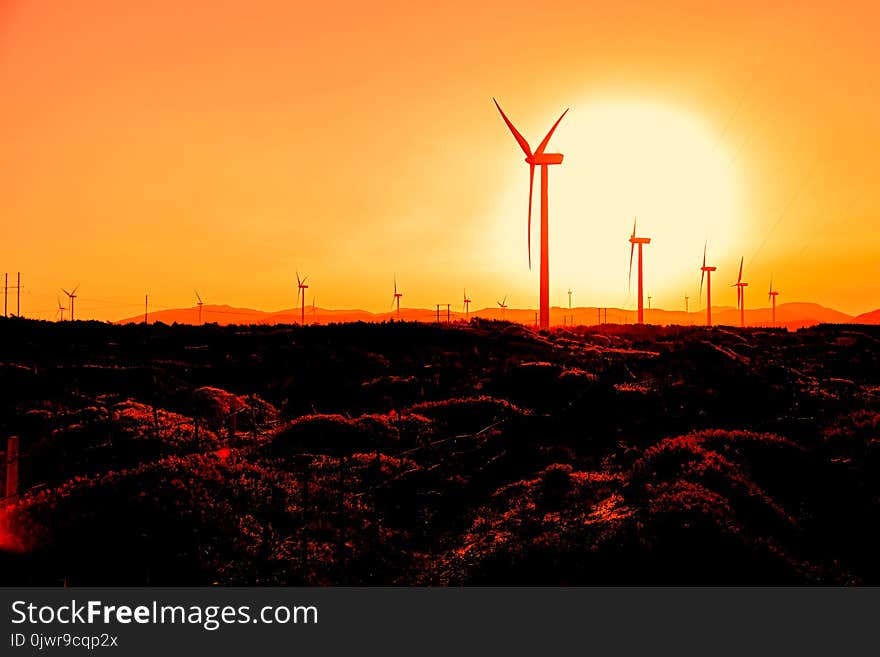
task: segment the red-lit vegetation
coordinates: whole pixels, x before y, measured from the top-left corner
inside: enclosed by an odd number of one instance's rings
[[[141,584],[785,584],[876,583],[880,501],[880,332],[869,328],[823,327],[797,332],[615,327],[534,333],[520,326],[478,321],[458,328],[405,324],[304,327],[147,327],[2,321],[0,427],[21,440],[21,497],[0,514],[0,569],[6,583]]]

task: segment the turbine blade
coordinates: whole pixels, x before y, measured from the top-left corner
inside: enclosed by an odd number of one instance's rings
[[[566,109],[553,125],[543,140],[535,151],[535,155],[539,155],[543,153],[548,144],[549,141],[558,125],[562,119],[567,113],[570,109]]]
[[[61,290],[64,294],[68,296],[68,297],[71,296],[71,293],[66,290],[67,289],[61,288]]]
[[[634,239],[636,237],[636,233],[637,217],[634,217],[634,223],[633,227],[632,236],[630,236]]]
[[[631,242],[631,252],[629,264],[628,285],[627,289],[629,294],[631,287],[632,263],[633,263],[634,250],[635,244]]]
[[[701,278],[700,287],[699,298],[701,301],[703,285],[706,272],[704,271],[706,270],[701,270]]]
[[[707,242],[708,241],[704,242],[704,253],[702,266],[705,267],[706,265],[706,256]]]
[[[528,143],[511,122],[501,108],[497,101],[493,97],[493,101],[498,109],[504,121],[527,157],[531,157],[532,153]]]
[[[202,300],[197,290],[194,289],[194,291],[198,300],[199,304],[203,303],[202,302]]]
[[[80,284],[78,283],[74,288],[71,293],[71,295],[75,295],[76,291],[77,291]]]
[[[741,258],[741,262],[738,276],[737,283],[741,282],[743,266],[743,262],[744,258],[742,256]]]
[[[527,237],[528,257],[529,269],[531,269],[531,250],[530,246],[531,230],[531,215],[532,209],[533,187],[535,166],[530,163],[530,170],[529,205],[528,210]]]

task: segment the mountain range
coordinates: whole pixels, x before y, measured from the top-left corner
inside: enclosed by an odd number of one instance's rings
[[[880,324],[880,309],[854,316],[814,303],[792,302],[777,305],[775,326],[793,329],[807,327],[822,323]],[[269,311],[220,305],[205,305],[201,308],[203,323],[216,323],[220,325],[242,325],[255,324],[266,325],[299,323],[301,316],[300,308]],[[630,324],[636,321],[636,310],[613,308],[582,307],[566,308],[556,306],[551,308],[551,324],[556,325],[594,325],[598,323]],[[306,307],[305,322],[309,324],[321,324],[351,322],[383,322],[397,318],[396,311],[376,313],[358,309],[330,309],[318,307]],[[645,320],[647,324],[668,325],[697,325],[705,322],[705,309],[689,312],[658,309],[645,309]],[[506,320],[528,325],[535,325],[537,312],[531,309],[489,307],[470,312],[468,316],[496,320]],[[198,324],[199,308],[193,307],[152,311],[148,317],[149,321],[170,324]],[[438,318],[437,308],[400,308],[400,319],[405,321],[436,322]],[[736,326],[740,321],[740,310],[730,306],[717,306],[712,308],[713,324]],[[746,309],[745,320],[747,326],[772,327],[770,308]],[[445,305],[440,307],[439,318],[441,322],[465,320],[466,316],[462,310],[447,309]],[[143,322],[143,314],[115,321],[120,324]]]

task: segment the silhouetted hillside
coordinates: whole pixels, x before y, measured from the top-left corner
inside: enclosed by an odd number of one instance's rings
[[[412,322],[243,327],[54,323],[0,318],[0,428],[21,439],[21,498],[0,511],[0,573],[7,584],[502,584],[827,584],[880,582],[880,537],[880,327],[824,325],[791,333],[785,330],[611,325],[537,332],[516,324],[478,320],[448,327]]]

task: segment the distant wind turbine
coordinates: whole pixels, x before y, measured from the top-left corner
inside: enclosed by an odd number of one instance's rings
[[[506,316],[506,310],[508,306],[506,302],[507,302],[508,295],[505,295],[503,299],[497,302],[500,308],[501,308],[502,316],[502,320],[504,320]]]
[[[741,259],[737,282],[731,286],[737,287],[737,305],[741,315],[741,327],[745,327],[744,310],[744,288],[749,284],[742,281],[743,263],[744,258]]]
[[[197,290],[193,289],[197,298],[198,316],[198,324],[201,325],[202,323],[202,310],[203,302]]]
[[[773,289],[773,282],[771,277],[769,292],[768,293],[768,300],[771,301],[772,313],[772,324],[775,325],[776,323],[776,298],[779,294],[779,292]]]
[[[568,304],[570,310],[572,307],[572,291],[570,287],[567,292],[568,296]]]
[[[394,278],[394,291],[392,303],[393,308],[396,302],[396,317],[399,322],[400,319],[400,298],[404,295],[398,291],[396,276]]]
[[[60,316],[60,321],[64,322],[64,313],[66,309],[59,298],[57,298],[58,308],[56,315],[56,319]]]
[[[471,304],[471,300],[468,296],[464,288],[463,295],[463,305],[466,317],[467,322],[469,318],[469,305]]]
[[[689,311],[689,297],[686,293],[684,296],[685,304],[685,309],[686,315]]]
[[[298,272],[296,272],[297,282],[297,301],[301,303],[301,325],[304,325],[305,309],[305,291],[310,286],[306,285],[307,276],[301,279]]]
[[[704,243],[704,253],[701,271],[700,297],[701,297],[704,277],[706,281],[707,295],[707,327],[712,325],[711,309],[711,273],[717,270],[717,266],[706,266],[706,253],[707,243]]]
[[[637,292],[638,296],[638,301],[637,320],[639,324],[644,324],[643,281],[643,245],[651,243],[651,238],[636,236],[636,225],[637,219],[634,219],[633,232],[629,239],[631,246],[631,251],[629,271],[629,281],[628,285],[631,285],[632,267],[633,257],[636,245],[638,245],[638,288]]]
[[[651,308],[651,303],[652,297],[650,294],[648,296],[647,294],[648,306],[649,311]]]
[[[564,156],[560,153],[544,153],[549,141],[558,125],[569,109],[565,109],[533,153],[529,144],[504,113],[497,101],[493,99],[504,121],[526,156],[525,160],[529,167],[530,180],[528,218],[528,242],[529,266],[531,269],[531,213],[535,165],[541,167],[541,179],[540,274],[539,300],[540,312],[540,328],[548,330],[550,323],[549,275],[548,166],[561,164]]]
[[[74,321],[74,312],[76,293],[80,284],[77,284],[70,293],[62,287],[61,291],[68,296],[69,300],[69,315],[70,321]]]

